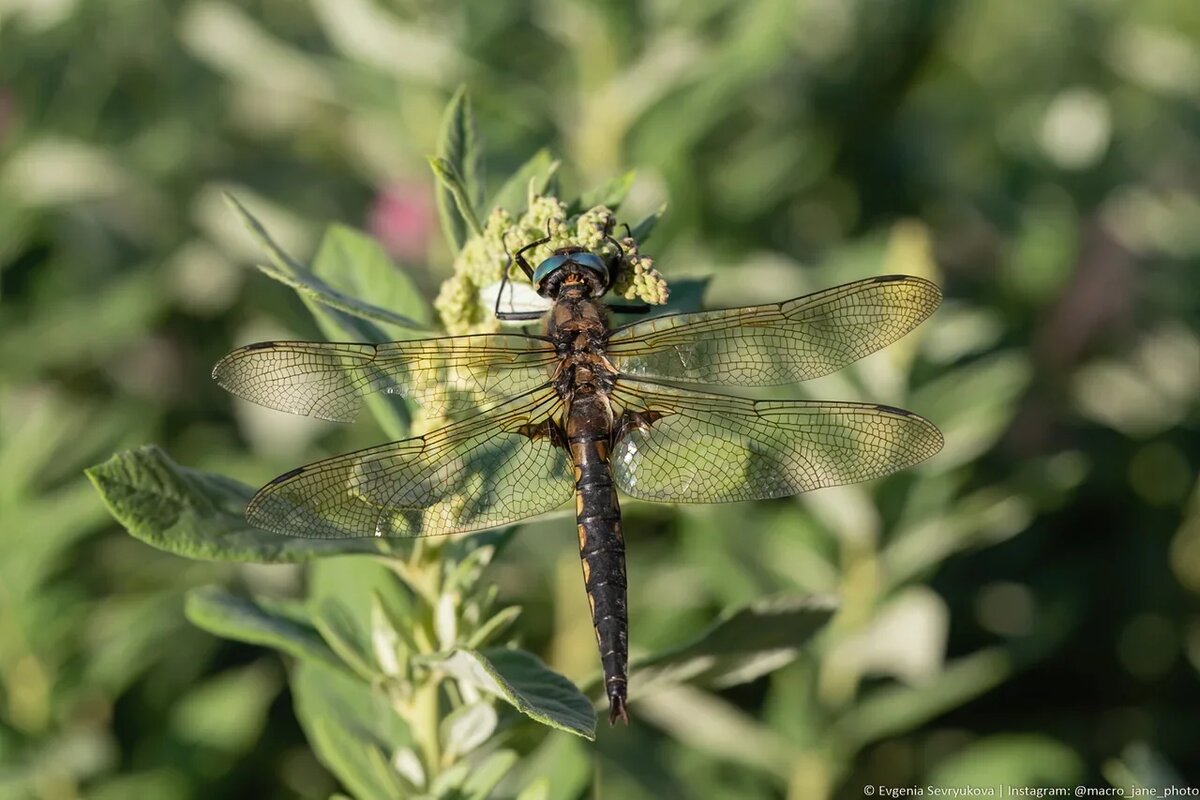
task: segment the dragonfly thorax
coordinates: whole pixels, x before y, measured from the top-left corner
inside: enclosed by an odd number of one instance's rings
[[[596,254],[579,247],[573,246],[558,249],[549,257],[540,263],[534,272],[532,280],[540,296],[555,299],[565,284],[582,283],[587,287],[589,296],[598,297],[607,292],[614,280],[611,267],[605,260]]]

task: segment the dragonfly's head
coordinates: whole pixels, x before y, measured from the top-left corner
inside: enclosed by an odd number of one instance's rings
[[[614,268],[598,255],[579,246],[570,246],[556,249],[553,254],[538,265],[531,280],[541,296],[553,299],[557,296],[563,284],[567,282],[582,282],[588,285],[591,297],[599,297],[606,293],[615,281]]]

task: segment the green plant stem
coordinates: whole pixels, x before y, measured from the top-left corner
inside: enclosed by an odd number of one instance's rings
[[[413,701],[413,717],[411,721],[426,764],[428,785],[441,769],[439,694],[440,679],[432,674],[425,683],[417,689]]]

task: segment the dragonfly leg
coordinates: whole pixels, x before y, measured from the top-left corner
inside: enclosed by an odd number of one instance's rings
[[[622,305],[606,304],[609,310],[616,313],[629,314],[643,314],[648,313],[651,309],[651,305],[644,303],[636,303],[632,304],[626,304]]]

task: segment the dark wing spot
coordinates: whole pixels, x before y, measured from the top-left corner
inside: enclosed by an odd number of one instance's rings
[[[270,481],[268,485],[274,485],[288,480],[304,473],[306,468],[304,467],[299,467],[278,476]]]
[[[883,276],[874,277],[874,282],[878,283],[882,283],[902,281],[910,279],[911,276],[903,275],[887,275]]]
[[[910,417],[916,416],[913,412],[903,409],[887,405],[877,404],[875,408],[886,413],[894,414],[899,416]]]
[[[254,343],[243,346],[242,350],[249,351],[269,348],[275,346],[276,343],[272,341],[262,342]]]

